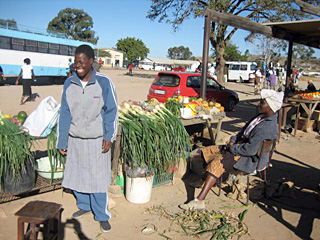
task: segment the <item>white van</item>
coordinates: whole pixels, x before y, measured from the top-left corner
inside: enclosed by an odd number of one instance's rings
[[[152,62],[144,62],[143,61],[139,62],[139,66],[138,64],[139,69],[150,70],[154,69],[153,68],[153,66]]]
[[[248,83],[252,78],[253,80],[253,76],[250,76],[250,74],[253,75],[257,67],[257,63],[253,62],[226,62],[226,66],[228,70],[227,73],[227,77],[228,81],[230,80],[234,80],[238,82],[243,82],[247,81]]]

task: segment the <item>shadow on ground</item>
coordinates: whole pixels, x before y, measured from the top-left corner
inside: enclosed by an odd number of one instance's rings
[[[264,198],[260,200],[251,200],[264,211],[293,232],[302,239],[312,239],[311,236],[313,229],[315,219],[320,219],[320,203],[319,192],[316,190],[319,182],[319,169],[313,167],[303,163],[291,157],[275,150],[275,154],[279,154],[296,162],[298,164],[292,164],[281,161],[272,160],[273,167],[268,169],[268,182],[273,185],[278,183],[282,183],[290,181],[294,184],[294,187],[278,188],[272,196],[268,199]],[[289,211],[300,215],[299,220],[297,225],[292,221],[286,219],[284,211]]]

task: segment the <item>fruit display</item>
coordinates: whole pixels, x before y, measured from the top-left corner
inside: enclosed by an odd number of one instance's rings
[[[306,99],[320,99],[320,92],[303,92],[298,94],[299,98]]]
[[[203,115],[203,114],[208,115],[219,114],[220,112],[224,112],[224,108],[220,103],[211,101],[206,101],[201,98],[191,97],[186,97],[180,96],[175,100],[180,102],[183,106],[192,110],[192,116]]]

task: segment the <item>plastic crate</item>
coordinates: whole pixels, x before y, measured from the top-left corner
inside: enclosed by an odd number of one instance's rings
[[[173,178],[173,172],[171,173],[163,173],[159,175],[160,174],[155,174],[153,182],[153,186],[152,186],[153,188],[156,187],[164,185],[169,183],[172,182]]]

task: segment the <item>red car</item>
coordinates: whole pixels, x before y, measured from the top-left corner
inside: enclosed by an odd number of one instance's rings
[[[180,95],[183,96],[196,97],[200,97],[200,92],[201,74],[197,73],[181,72],[159,72],[156,78],[153,82],[150,88],[149,93],[147,97],[148,101],[153,98],[155,98],[160,102],[166,102],[168,98],[176,98]],[[220,103],[224,106],[226,111],[232,111],[234,107],[239,101],[237,93],[231,90],[226,89],[216,80],[210,76],[207,76],[207,90],[206,95],[207,101],[215,101]]]
[[[173,71],[184,72],[187,70],[185,68],[180,66],[181,67],[178,67],[172,68]]]

